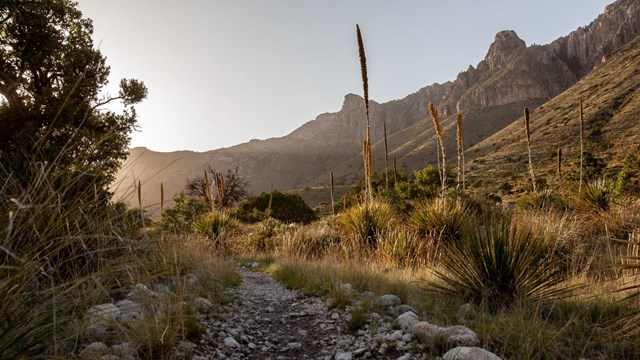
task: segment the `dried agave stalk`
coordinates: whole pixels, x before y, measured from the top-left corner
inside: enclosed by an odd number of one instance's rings
[[[384,149],[385,153],[384,157],[385,175],[385,189],[389,190],[388,161],[388,149],[387,134],[386,121],[384,121],[383,124],[384,145]]]
[[[441,196],[444,202],[445,201],[446,191],[446,175],[445,150],[445,146],[443,134],[440,125],[437,112],[434,105],[430,101],[429,106],[429,110],[434,126],[436,134],[440,148],[442,157],[442,161],[440,165],[440,175],[442,187],[442,192]]]
[[[360,64],[361,68],[361,73],[363,85],[364,99],[366,122],[365,139],[363,143],[363,157],[365,176],[365,202],[367,209],[373,198],[372,192],[371,165],[371,150],[370,127],[369,107],[368,86],[368,81],[365,50],[359,25],[356,25],[356,31]]]
[[[525,133],[526,131],[527,148],[528,154],[529,170],[532,182],[533,190],[537,194],[537,189],[534,171],[533,167],[531,150],[530,141],[530,129],[529,112],[528,108],[524,108]]]
[[[457,186],[456,191],[459,196],[465,189],[465,183],[464,154],[463,144],[462,125],[462,114],[459,110],[457,113],[456,138],[457,139],[458,163]]]
[[[584,142],[584,134],[583,111],[583,102],[581,98],[579,100],[579,127],[580,135],[579,133],[580,153],[580,158],[579,181],[579,193],[582,187],[583,181],[583,164]]]

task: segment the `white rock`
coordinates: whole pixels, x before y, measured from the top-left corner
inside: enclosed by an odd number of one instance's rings
[[[394,314],[396,317],[408,312],[411,312],[417,315],[418,313],[418,311],[414,308],[408,305],[404,304],[397,306],[394,309]]]
[[[397,358],[396,360],[410,360],[412,359],[412,355],[410,353],[406,353],[408,354],[405,354]]]
[[[106,303],[93,306],[86,312],[85,317],[85,321],[90,325],[95,324],[106,323],[110,321],[116,321],[121,314],[121,313],[117,306],[111,303]]]
[[[386,338],[386,340],[395,342],[401,340],[403,336],[403,331],[401,330],[397,330],[392,333],[387,335]]]
[[[379,304],[381,307],[396,306],[400,305],[402,301],[401,300],[397,295],[389,294],[385,294],[387,295],[382,295],[379,299]]]
[[[343,283],[345,284],[341,284],[340,287],[341,289],[348,292],[352,292],[353,290],[353,288],[351,284],[349,283]]]
[[[340,317],[339,313],[335,312],[337,313],[333,313],[331,316],[331,319],[336,320],[338,320]]]
[[[334,359],[337,360],[351,360],[352,358],[352,353],[350,352],[337,352],[335,355]]]
[[[147,302],[152,299],[158,297],[158,294],[149,289],[146,285],[142,284],[136,284],[134,287],[126,296],[127,299],[132,301],[139,302]]]
[[[450,350],[443,355],[443,360],[501,360],[501,358],[494,354],[490,352],[480,348],[476,347],[457,347]]]
[[[287,349],[290,350],[294,350],[302,348],[302,344],[298,342],[291,342],[287,344]]]
[[[134,359],[138,356],[137,355],[136,347],[132,344],[128,342],[111,346],[111,352],[115,355],[121,358],[130,359]]]
[[[240,344],[232,337],[227,337],[222,341],[224,341],[224,345],[227,347],[234,348],[240,348]]]
[[[86,346],[79,354],[79,358],[82,359],[91,360],[100,358],[104,355],[106,355],[110,352],[108,346],[101,342],[95,342]]]
[[[195,297],[192,301],[191,303],[194,310],[199,312],[203,312],[208,310],[213,307],[213,303],[209,300],[205,298],[201,297]]]
[[[448,344],[455,346],[475,346],[480,343],[479,339],[476,333],[470,329],[464,326],[458,325],[450,327],[442,328],[441,327],[439,336],[443,338]]]
[[[259,263],[258,262],[254,262],[251,264],[251,268],[254,269],[258,267],[259,267]]]
[[[406,312],[402,314],[396,319],[396,323],[401,330],[408,331],[414,325],[419,322],[418,317],[415,313],[411,312]]]
[[[132,301],[126,299],[120,301],[115,304],[118,309],[119,309],[120,313],[117,319],[119,322],[126,323],[132,321],[140,320],[144,319],[144,314],[140,305]]]
[[[425,321],[420,322],[416,323],[410,328],[410,333],[416,337],[421,339],[425,341],[431,341],[438,337],[440,331],[440,327],[436,325],[429,323]]]

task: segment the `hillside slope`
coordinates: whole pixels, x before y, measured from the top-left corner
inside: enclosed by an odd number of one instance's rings
[[[606,8],[604,13],[587,26],[544,46],[527,46],[512,30],[498,33],[485,58],[478,65],[460,73],[454,81],[427,86],[404,98],[380,104],[371,100],[371,112],[374,164],[375,169],[383,169],[382,123],[387,123],[389,138],[390,156],[395,156],[400,166],[412,171],[435,161],[435,146],[431,121],[427,117],[427,104],[432,101],[439,110],[450,154],[454,153],[454,112],[457,107],[465,114],[465,142],[468,147],[477,144],[514,121],[521,113],[523,106],[534,107],[540,105],[568,88],[614,51],[640,33],[640,0],[619,0]],[[159,153],[144,149],[134,149],[117,176],[114,188],[117,198],[133,203],[131,194],[136,193],[131,186],[139,180],[143,185],[143,206],[158,203],[160,183],[164,184],[167,199],[183,188],[187,178],[200,174],[208,165],[223,171],[238,167],[241,175],[251,183],[251,192],[258,193],[273,187],[283,190],[327,183],[329,172],[334,171],[338,182],[347,184],[356,181],[362,174],[360,154],[364,128],[363,101],[359,95],[347,94],[339,112],[322,114],[286,136],[265,140],[255,140],[236,146],[202,153],[188,152]]]
[[[558,183],[557,170],[557,149],[562,148],[563,157],[562,164],[564,176],[576,171],[579,160],[579,99],[583,98],[583,108],[586,144],[585,150],[604,161],[611,168],[615,168],[626,154],[638,154],[640,149],[640,37],[637,37],[598,66],[573,86],[550,101],[532,111],[530,115],[530,123],[533,161],[538,178],[542,178],[555,187]],[[466,157],[474,162],[470,165],[470,178],[489,179],[495,182],[523,183],[528,181],[528,167],[523,119],[516,121],[469,150]]]

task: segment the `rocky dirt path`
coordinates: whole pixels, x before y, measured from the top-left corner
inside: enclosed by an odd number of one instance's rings
[[[194,360],[215,359],[269,359],[276,360],[299,359],[336,360],[369,359],[386,359],[407,360],[414,359],[473,360],[500,360],[499,356],[477,347],[480,342],[475,332],[465,326],[457,325],[443,327],[420,320],[416,310],[402,303],[398,295],[388,294],[378,297],[371,292],[353,293],[355,308],[366,302],[371,312],[366,314],[366,323],[358,330],[349,330],[351,315],[348,306],[345,311],[329,310],[324,299],[306,297],[295,291],[285,289],[269,275],[243,268],[238,271],[243,279],[242,285],[229,291],[233,300],[224,313],[216,317],[206,316],[203,321],[207,329],[205,339],[193,348]],[[462,314],[473,310],[468,303],[459,308]],[[343,290],[352,292],[350,284],[341,284]]]
[[[230,292],[234,299],[221,318],[205,318],[208,341],[200,344],[194,351],[198,359],[210,358],[231,359],[345,359],[358,358],[379,359],[396,358],[399,356],[384,355],[377,352],[377,345],[373,340],[370,327],[357,331],[347,330],[348,314],[328,309],[326,303],[321,299],[302,296],[298,292],[286,289],[268,274],[241,269],[240,273],[243,279],[242,285]],[[378,330],[386,330],[384,325]]]

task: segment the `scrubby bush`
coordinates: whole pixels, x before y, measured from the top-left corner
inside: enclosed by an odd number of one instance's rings
[[[410,218],[410,222],[413,227],[420,235],[436,239],[438,243],[442,242],[444,245],[459,240],[468,224],[470,214],[466,207],[460,202],[449,200],[443,200],[439,198],[432,200],[423,202],[418,204],[411,214]]]
[[[174,206],[171,208],[165,209],[161,217],[160,225],[163,230],[177,233],[190,232],[193,222],[197,219],[208,212],[210,208],[206,203],[203,198],[199,197],[188,196],[181,192],[173,196]]]
[[[567,276],[558,266],[553,247],[543,238],[535,235],[507,218],[492,218],[486,223],[465,234],[460,241],[452,243],[447,252],[442,253],[441,268],[434,271],[439,281],[429,283],[433,290],[479,304],[484,303],[493,309],[513,304],[517,300],[548,300],[565,293],[567,290],[558,286]]]
[[[224,241],[228,236],[233,234],[238,229],[239,225],[236,220],[232,218],[225,211],[212,211],[201,216],[194,220],[192,226],[194,230],[207,236],[215,246],[225,246]]]
[[[346,237],[353,241],[354,246],[366,245],[369,249],[375,249],[379,238],[386,232],[390,230],[397,222],[397,216],[394,210],[388,203],[380,201],[373,201],[368,208],[363,204],[356,205],[350,208],[338,217],[336,224]]]
[[[238,219],[244,222],[253,223],[258,222],[266,218],[271,217],[285,223],[309,223],[318,217],[299,195],[282,193],[278,191],[268,193],[266,192],[251,198],[240,204],[237,213]]]
[[[576,195],[576,207],[582,210],[586,211],[605,212],[609,210],[611,205],[611,193],[608,182],[604,178],[600,178],[585,184],[582,188]]]

